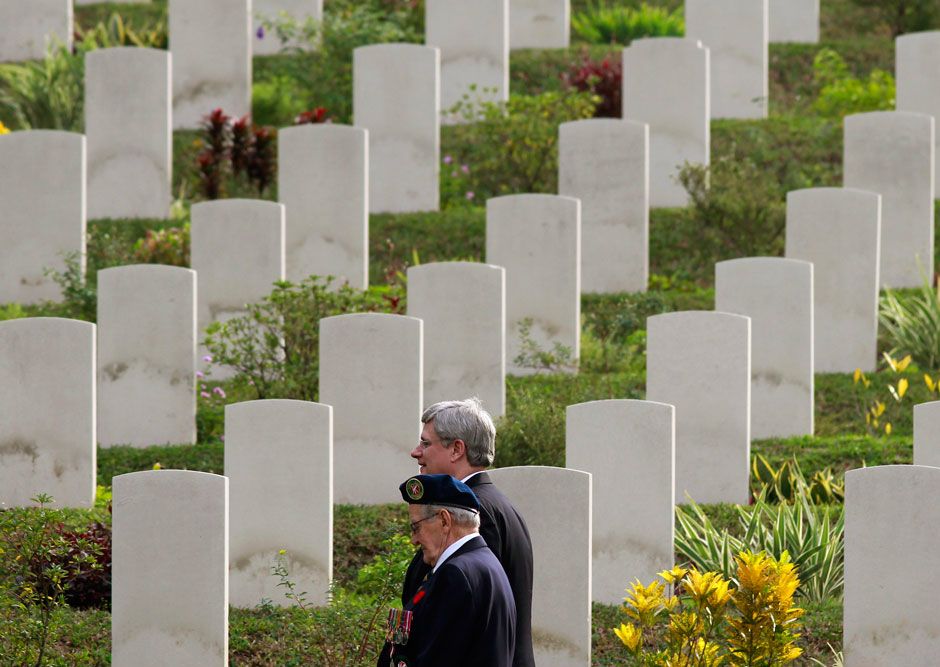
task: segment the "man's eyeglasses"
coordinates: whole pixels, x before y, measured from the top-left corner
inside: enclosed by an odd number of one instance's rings
[[[424,449],[428,448],[434,444],[432,441],[421,438],[419,441],[419,445]],[[440,439],[441,446],[446,448],[448,442],[453,442],[452,440]]]
[[[430,519],[436,518],[439,513],[436,513],[433,515],[410,523],[411,534],[416,534],[419,528],[421,523]]]

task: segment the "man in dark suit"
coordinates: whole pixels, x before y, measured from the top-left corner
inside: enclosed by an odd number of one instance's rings
[[[533,559],[531,541],[525,521],[508,499],[492,482],[485,471],[494,462],[496,429],[492,419],[476,397],[464,400],[439,402],[427,408],[420,419],[424,425],[419,443],[410,454],[419,463],[421,474],[447,474],[463,482],[474,491],[480,503],[480,535],[503,566],[512,589],[516,610],[516,644],[513,667],[535,667],[531,635],[531,620],[533,577]],[[418,551],[409,566],[403,587],[402,604],[412,599],[430,570],[423,557],[422,551]]]
[[[400,485],[401,496],[409,505],[412,543],[422,546],[422,559],[432,571],[401,611],[390,609],[386,642],[378,667],[511,667],[514,650],[516,612],[511,589],[502,566],[479,535],[479,502],[469,487],[448,475],[417,475]]]

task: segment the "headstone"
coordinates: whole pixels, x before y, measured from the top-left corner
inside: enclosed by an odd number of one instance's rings
[[[582,208],[582,291],[589,293],[637,292],[646,290],[648,278],[649,194],[649,125],[618,119],[590,119],[560,124],[559,130],[559,194],[580,199]]]
[[[83,135],[59,131],[37,130],[13,132],[0,136],[0,169],[3,173],[0,184],[0,240],[0,303],[32,304],[48,300],[61,300],[61,289],[45,272],[50,268],[61,273],[66,272],[66,257],[73,256],[83,276],[85,268],[86,195],[86,144]]]
[[[212,322],[223,322],[246,314],[248,305],[260,302],[273,291],[275,282],[285,280],[285,209],[283,205],[265,201],[229,199],[193,204],[191,211],[191,265],[198,275],[197,313],[198,337],[200,346],[207,328]],[[212,365],[212,380],[227,379],[233,375],[231,367]],[[205,348],[201,347],[199,357],[211,356]]]
[[[425,0],[425,44],[440,49],[441,67],[441,109],[445,114],[467,94],[472,99],[506,101],[509,95],[509,4],[517,0]],[[451,120],[458,120],[462,116],[444,116]]]
[[[749,316],[751,321],[751,439],[814,435],[813,300],[813,264],[804,261],[771,257],[755,257],[725,261],[716,263],[715,310]]]
[[[362,313],[324,318],[320,321],[319,402],[333,406],[334,442],[334,502],[350,504],[390,503],[400,499],[398,488],[400,481],[415,473],[416,465],[409,455],[420,435],[420,416],[423,410],[422,321],[416,318],[389,314]]]
[[[487,201],[486,262],[506,268],[506,351],[508,372],[515,374],[529,374],[535,371],[531,364],[517,362],[517,357],[524,352],[522,330],[528,322],[530,340],[543,351],[552,351],[556,344],[568,348],[575,363],[580,352],[580,201],[570,197],[539,194],[522,194],[494,198]]]
[[[819,43],[820,0],[769,0],[769,42],[774,43]]]
[[[200,2],[189,0],[169,0],[169,45],[173,60],[173,126],[177,129],[198,128],[205,116],[218,107],[230,115],[240,117],[251,112],[252,56],[252,29],[251,0],[204,0]]]
[[[287,275],[289,280],[299,282],[311,274],[336,276],[339,283],[347,282],[355,288],[364,289],[368,286],[369,182],[369,133],[365,129],[331,124],[307,125],[285,129],[279,132],[278,198],[287,208]]]
[[[394,213],[436,211],[439,207],[440,101],[440,51],[436,48],[412,44],[376,44],[355,49],[353,55],[353,105],[355,125],[369,131],[369,205],[371,213]]]
[[[251,609],[266,599],[279,606],[292,606],[279,577],[271,574],[272,566],[282,558],[290,580],[297,586],[297,592],[306,591],[309,604],[326,606],[332,574],[333,515],[332,470],[332,409],[329,405],[293,400],[259,400],[226,405],[225,410],[225,470],[231,489],[229,571],[231,605]]]
[[[882,214],[880,256],[880,277],[882,288],[921,287],[934,270],[934,146],[935,126],[933,118],[924,114],[888,111],[850,115],[845,118],[844,135],[844,186],[882,194]]]
[[[935,142],[934,156],[940,155],[940,132],[936,129],[940,121],[940,30],[912,33],[898,36],[896,40],[896,107],[898,111],[923,113],[935,117]],[[940,169],[935,166],[934,181],[934,197],[940,197]]]
[[[590,473],[561,468],[537,466],[492,469],[489,474],[496,485],[510,500],[526,521],[531,536],[534,559],[532,610],[532,632],[535,661],[539,667],[588,667],[591,663],[591,564],[592,482]]]
[[[650,205],[656,207],[685,207],[689,197],[676,178],[685,163],[707,166],[710,162],[710,66],[709,50],[698,41],[681,38],[636,39],[623,51],[622,118],[649,124]]]
[[[189,269],[159,265],[130,265],[101,270],[98,274],[98,431],[100,446],[127,445],[142,447],[158,444],[176,444],[195,443],[196,272]]]
[[[95,501],[96,480],[95,385],[95,324],[56,318],[25,318],[0,322],[0,509],[31,505],[30,499],[41,493],[53,496],[56,507],[91,507]]]
[[[768,62],[768,39],[769,35],[768,0],[685,0],[685,33],[688,38],[701,41],[711,51],[711,118],[762,119],[767,117],[769,89]]]
[[[45,58],[48,48],[60,43],[71,50],[73,38],[73,0],[0,0],[0,62],[22,61]]]
[[[720,312],[687,311],[654,316],[647,319],[647,399],[674,405],[676,417],[676,503],[687,503],[687,496],[697,503],[747,503],[749,498],[750,442],[750,380],[751,374],[750,317]]]
[[[424,321],[424,403],[429,405],[456,397],[478,396],[485,409],[495,418],[505,413],[505,268],[470,262],[445,262],[419,265],[407,269],[407,313]]]
[[[112,555],[112,605],[111,624],[112,666],[117,667],[156,667],[169,664],[188,667],[228,665],[228,552],[229,480],[223,476],[201,472],[177,470],[156,470],[119,475],[113,478]]]
[[[275,30],[265,27],[265,22],[281,21],[287,18],[294,20],[299,26],[303,26],[311,19],[318,21],[322,20],[323,12],[323,0],[252,0],[252,6],[254,30],[252,48],[253,56],[278,54],[284,47],[294,45],[282,43],[278,37]]]
[[[788,192],[787,198],[786,227],[786,257],[811,262],[814,268],[814,366],[817,373],[852,373],[857,367],[870,372],[876,368],[877,354],[881,196],[874,193],[842,188],[813,188]]]
[[[513,50],[534,48],[542,49],[568,48],[570,38],[570,0],[510,0],[510,45]]]
[[[672,405],[634,400],[603,400],[567,406],[566,430],[566,467],[591,472],[593,493],[592,562],[593,601],[614,606],[622,603],[625,589],[635,578],[645,583],[654,580],[662,570],[672,569],[674,562],[674,522],[675,410]],[[624,511],[625,508],[642,508],[642,511]]]
[[[845,664],[854,666],[899,665],[933,665],[940,650],[940,598],[935,594],[940,581],[936,566],[936,556],[940,546],[937,533],[930,528],[940,523],[940,469],[925,466],[893,465],[849,470],[845,477],[844,621],[843,638]]]
[[[122,47],[94,50],[85,55],[85,127],[88,149],[88,210],[90,218],[167,218],[171,203],[172,157],[172,124],[171,57],[168,51],[146,48]]]
[[[913,465],[940,467],[940,401],[933,401],[915,405],[913,409]]]

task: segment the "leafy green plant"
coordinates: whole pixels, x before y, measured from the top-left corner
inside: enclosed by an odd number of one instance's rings
[[[885,340],[888,346],[890,355],[910,354],[922,367],[930,369],[940,368],[940,291],[931,286],[929,280],[925,279],[921,287],[915,293],[904,293],[888,288],[881,294],[879,306],[879,323]]]
[[[853,0],[858,6],[872,8],[890,28],[893,38],[905,33],[935,29],[940,18],[940,8],[935,0]]]
[[[754,552],[764,551],[777,557],[785,551],[790,553],[804,583],[799,594],[805,599],[816,602],[843,595],[844,506],[814,506],[804,494],[792,504],[771,504],[761,500],[750,506],[733,506],[742,530],[740,538],[715,528],[710,519],[693,500],[687,508],[676,506],[675,548],[677,553],[702,571],[715,571],[730,579],[734,576],[734,555],[746,550]],[[835,513],[835,521],[831,517],[831,512]]]
[[[62,292],[63,301],[60,305],[61,316],[93,322],[97,319],[97,283],[89,281],[80,255],[76,251],[64,255],[65,271],[60,271],[50,268],[45,269],[45,274],[58,284]]]
[[[619,118],[622,114],[622,59],[618,56],[614,57],[609,55],[599,60],[592,59],[589,52],[586,48],[581,55],[581,61],[572,65],[563,76],[565,84],[571,88],[594,95],[598,100],[594,113],[594,117],[608,117]]]
[[[360,291],[346,284],[334,285],[333,278],[312,275],[299,284],[276,282],[273,292],[260,303],[248,305],[247,314],[221,323],[216,322],[208,328],[205,343],[214,363],[229,366],[236,370],[235,386],[259,398],[292,398],[302,400],[316,400],[319,364],[319,323],[322,318],[340,314],[360,312],[404,312],[401,287],[375,286]]]
[[[190,267],[190,225],[187,221],[182,227],[173,227],[156,230],[151,229],[147,230],[144,237],[136,241],[133,249],[135,262],[143,263],[163,264],[184,267]]]
[[[520,367],[532,369],[537,372],[545,372],[554,373],[568,371],[577,369],[577,360],[573,358],[572,349],[555,340],[550,349],[545,349],[532,337],[531,330],[533,323],[532,318],[525,318],[519,323],[518,334],[520,341],[520,351],[513,360],[514,364]]]
[[[76,26],[75,35],[76,41],[93,44],[98,48],[106,48],[126,46],[162,49],[168,49],[168,30],[166,20],[161,20],[142,29],[136,29],[130,22],[126,22],[120,14],[114,11],[106,21],[101,21],[91,28],[83,29],[80,25]]]
[[[685,30],[683,13],[680,8],[671,12],[665,8],[642,4],[637,8],[616,5],[611,6],[602,1],[591,4],[585,11],[574,13],[571,19],[571,26],[574,33],[583,40],[591,43],[608,44],[614,43],[628,45],[632,40],[643,37],[683,36]]]
[[[889,353],[883,353],[885,364],[882,372],[877,374],[878,383],[873,383],[861,369],[856,369],[853,378],[857,411],[860,416],[864,414],[866,429],[870,435],[890,435],[903,414],[909,412],[904,400],[910,386],[909,380],[903,374],[911,363],[913,357],[909,355],[900,360],[895,360]],[[929,387],[929,376],[924,376],[927,378]]]
[[[756,454],[752,461],[751,475],[752,491],[755,499],[771,503],[793,503],[799,497],[808,497],[813,504],[825,504],[840,503],[844,501],[844,482],[837,481],[831,468],[816,471],[808,481],[795,458],[785,461],[777,470],[760,454]]]
[[[834,50],[826,48],[820,50],[814,58],[813,67],[814,80],[821,90],[813,106],[817,113],[824,117],[837,118],[856,113],[881,110],[893,110],[895,103],[895,81],[891,74],[877,68],[871,71],[867,80],[861,80],[851,75],[843,58]]]
[[[379,598],[387,596],[389,585],[393,590],[403,582],[409,565],[415,553],[415,548],[412,544],[410,538],[399,532],[395,532],[382,540],[379,553],[373,557],[372,561],[360,569],[357,575],[356,591],[361,594]]]
[[[0,64],[0,119],[13,129],[52,129],[81,132],[84,124],[84,46],[77,44],[78,52],[74,54],[61,43],[50,47],[45,59],[19,64]]]

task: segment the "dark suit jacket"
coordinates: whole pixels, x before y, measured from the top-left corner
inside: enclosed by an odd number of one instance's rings
[[[467,484],[477,496],[481,504],[481,524],[480,533],[487,545],[502,565],[512,588],[516,611],[516,645],[512,667],[535,667],[531,633],[531,621],[533,578],[533,560],[531,540],[525,521],[508,499],[492,482],[487,472],[482,472],[468,479]],[[423,562],[420,549],[413,559],[406,574],[402,598],[403,606],[415,595],[422,581],[432,569]]]
[[[424,582],[403,608],[414,612],[410,636],[406,646],[394,646],[394,666],[403,658],[409,667],[511,667],[514,649],[516,612],[508,579],[499,562],[481,537],[477,536],[463,545],[452,555]],[[382,656],[388,655],[389,648],[387,644]],[[380,658],[380,667],[389,665]]]

